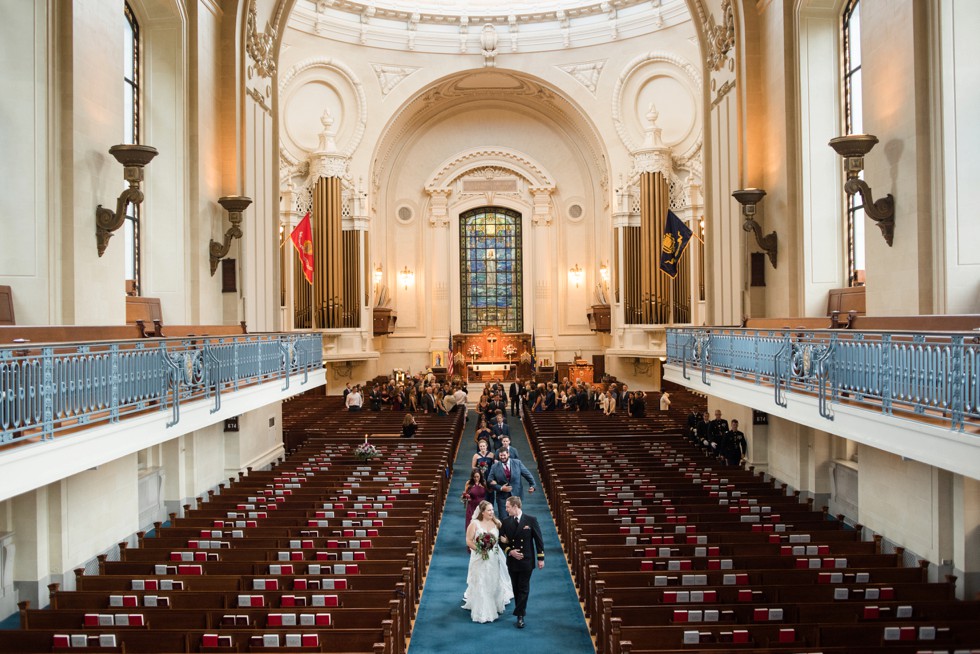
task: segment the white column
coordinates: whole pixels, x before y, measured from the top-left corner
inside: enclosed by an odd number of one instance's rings
[[[525,307],[533,307],[531,315],[531,325],[525,324],[525,331],[533,330],[536,338],[537,360],[548,359],[554,364],[555,350],[556,321],[559,314],[557,305],[557,263],[555,259],[557,237],[553,223],[554,214],[551,201],[551,195],[554,190],[554,186],[536,186],[528,188],[533,197],[532,226],[532,250],[534,254],[533,267],[525,266],[525,270],[532,270],[532,297],[525,297]]]
[[[427,257],[427,268],[424,273],[427,284],[427,300],[429,308],[429,333],[431,337],[430,351],[446,350],[450,333],[456,333],[460,330],[458,312],[453,312],[454,305],[458,310],[458,300],[453,301],[451,290],[454,286],[450,278],[451,262],[455,259],[454,249],[450,241],[450,217],[448,213],[448,202],[452,191],[448,188],[425,188],[426,192],[429,196],[429,225],[431,229],[431,249],[433,256]]]
[[[281,237],[280,256],[284,259],[283,272],[283,287],[286,299],[280,309],[280,329],[291,330],[295,329],[294,273],[297,257],[290,236],[300,219],[296,210],[296,195],[291,178],[285,189],[280,190],[280,223]]]

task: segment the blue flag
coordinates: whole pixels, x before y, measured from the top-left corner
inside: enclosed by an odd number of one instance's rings
[[[692,236],[692,231],[685,223],[672,212],[668,210],[667,218],[665,223],[661,249],[660,268],[664,273],[673,278],[677,275],[679,262]]]

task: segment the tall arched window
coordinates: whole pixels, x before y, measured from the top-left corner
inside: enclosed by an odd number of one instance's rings
[[[523,294],[521,214],[501,207],[482,207],[460,215],[460,259],[461,327],[462,333],[477,333],[490,326],[499,326],[503,332],[523,332]]]
[[[123,143],[140,144],[140,34],[139,25],[129,4],[125,2],[123,28],[124,62],[123,96],[124,100],[123,121],[124,126]],[[128,203],[124,230],[126,273],[127,286],[132,286],[131,292],[140,293],[140,207]]]
[[[860,19],[860,0],[847,0],[842,13],[842,87],[844,134],[863,134],[863,124]],[[848,264],[848,285],[853,286],[860,286],[865,284],[865,232],[864,209],[860,195],[849,195],[847,201],[846,224]]]

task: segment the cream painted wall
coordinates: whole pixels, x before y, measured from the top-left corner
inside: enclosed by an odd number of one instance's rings
[[[249,467],[258,469],[268,465],[284,454],[282,427],[282,403],[269,404],[239,417],[239,432],[224,432],[224,477],[237,477],[238,472]]]
[[[0,242],[18,245],[14,248],[5,248],[0,261],[0,284],[15,286],[14,304],[16,319],[23,324],[47,324],[58,320],[61,312],[52,278],[57,275],[56,258],[49,256],[59,232],[45,219],[55,198],[49,195],[48,179],[52,172],[50,154],[51,141],[47,126],[50,115],[51,53],[49,49],[49,23],[53,18],[48,4],[3,0],[0,4],[0,15],[5,17],[0,23],[0,67],[5,73],[5,92],[0,100],[0,110],[5,124],[0,136],[0,177],[6,180],[4,193],[0,195]]]
[[[936,203],[937,215],[943,216],[943,222],[935,221],[937,260],[943,262],[937,271],[937,311],[956,314],[980,312],[980,250],[972,245],[980,241],[980,223],[975,214],[975,208],[980,205],[980,186],[971,182],[980,176],[980,126],[975,119],[976,109],[980,104],[980,87],[975,83],[980,76],[980,39],[976,38],[976,25],[980,24],[980,4],[966,0],[948,0],[937,4],[940,12],[938,34],[941,52],[942,70],[940,88],[941,123],[943,132],[941,166],[943,171],[942,196]]]
[[[801,438],[800,432],[804,429],[802,426],[770,415],[768,429],[768,471],[770,475],[796,489],[805,490],[807,479],[803,458],[805,454],[805,444]]]
[[[799,91],[799,152],[795,153],[800,163],[800,212],[802,220],[796,246],[801,255],[802,299],[800,316],[821,316],[826,314],[828,290],[846,286],[845,237],[844,233],[842,177],[839,157],[828,145],[829,140],[841,134],[839,72],[838,60],[840,11],[838,7],[810,1],[800,8],[796,34],[798,38],[798,63],[796,80]]]
[[[860,469],[858,478],[860,503],[858,521],[871,529],[884,534],[890,539],[933,563],[945,558],[940,550],[939,529],[951,529],[953,525],[941,524],[939,519],[941,504],[949,502],[951,498],[942,496],[937,492],[938,474],[935,468],[866,446],[860,446],[858,452]]]
[[[888,247],[871,220],[866,220],[867,284],[867,311],[869,315],[914,315],[933,312],[932,187],[930,129],[930,77],[933,73],[928,69],[926,4],[909,0],[866,0],[861,3],[861,23],[875,28],[862,30],[862,50],[864,130],[879,137],[880,143],[865,159],[865,178],[877,198],[892,192],[895,198],[895,234],[893,247]],[[915,47],[895,48],[895,42],[910,44]]]
[[[138,529],[138,497],[135,491],[137,480],[137,456],[133,454],[100,466],[96,469],[72,476],[63,481],[64,513],[59,535],[55,530],[54,537],[60,535],[64,541],[64,553],[61,560],[51,562],[53,572],[68,571],[107,549],[112,544],[125,539]]]
[[[60,282],[64,299],[64,321],[68,324],[121,324],[125,321],[124,298],[124,249],[119,237],[112,239],[103,257],[98,257],[95,239],[94,214],[97,204],[115,209],[115,201],[124,186],[121,166],[108,153],[109,147],[122,141],[122,116],[123,106],[121,5],[98,0],[55,4],[60,27],[67,31],[59,35],[66,50],[59,61],[58,93],[61,99],[58,117],[61,132],[57,135],[63,194],[60,218],[62,236],[60,254],[63,263]]]

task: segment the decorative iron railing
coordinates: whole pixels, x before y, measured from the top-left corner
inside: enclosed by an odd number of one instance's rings
[[[668,328],[667,333],[667,363],[682,366],[684,378],[688,380],[691,369],[696,370],[704,384],[709,385],[713,374],[772,387],[776,405],[786,407],[788,394],[802,393],[817,397],[819,414],[830,421],[834,418],[833,406],[844,403],[881,413],[931,421],[963,432],[967,423],[980,424],[980,337],[974,333],[930,332],[856,332],[840,330],[778,330],[717,327],[713,328]]]
[[[117,422],[131,416],[153,412],[169,412],[168,428],[179,423],[181,404],[204,398],[213,402],[211,414],[221,409],[221,393],[282,379],[282,390],[288,389],[291,376],[302,374],[305,385],[311,371],[322,368],[322,339],[320,333],[287,333],[263,333],[235,336],[173,338],[54,344],[20,344],[0,348],[0,437],[4,443],[28,440],[48,440],[65,433]]]

